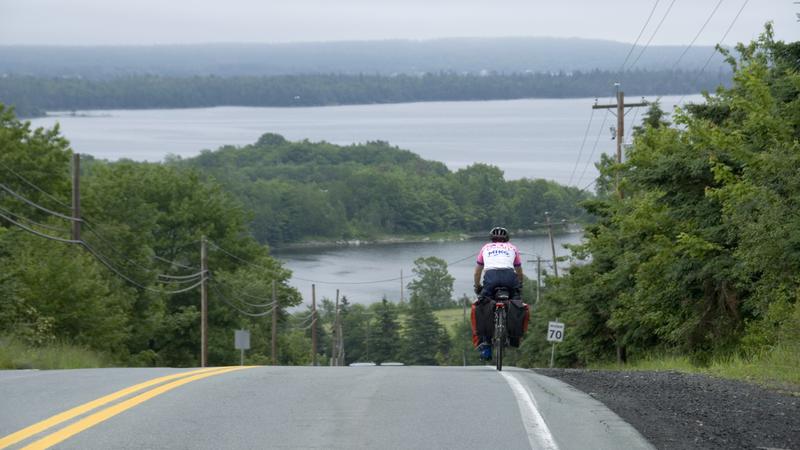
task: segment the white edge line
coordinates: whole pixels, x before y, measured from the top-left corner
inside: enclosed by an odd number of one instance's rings
[[[524,426],[525,426],[529,442],[532,449],[553,450],[558,450],[558,447],[546,423],[537,408],[535,400],[531,392],[518,380],[512,375],[506,372],[499,372],[504,378],[510,386],[518,404]]]

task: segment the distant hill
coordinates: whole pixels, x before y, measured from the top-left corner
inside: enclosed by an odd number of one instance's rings
[[[180,46],[108,46],[86,47],[46,46],[0,46],[0,74],[58,77],[106,78],[128,75],[192,76],[196,75],[247,76],[306,74],[412,74],[438,72],[479,73],[489,71],[504,73],[607,70],[616,72],[630,50],[631,44],[614,41],[554,38],[452,38],[420,41],[397,40],[313,43],[184,45]],[[680,67],[673,67],[683,50],[684,46],[650,46],[634,68],[651,70],[668,69],[692,70],[701,67],[712,52],[712,47],[693,47],[683,58]],[[720,56],[716,55],[707,69],[715,73],[725,64]],[[632,61],[639,53],[640,47],[634,51]]]

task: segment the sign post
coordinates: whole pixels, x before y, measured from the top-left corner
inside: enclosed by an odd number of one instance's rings
[[[548,323],[547,341],[551,341],[552,343],[550,365],[551,369],[554,365],[554,360],[555,346],[556,342],[563,342],[565,328],[564,323],[558,322],[558,318],[556,321],[552,321]]]
[[[247,330],[235,330],[235,349],[240,349],[240,365],[244,366],[243,365],[244,355],[244,350],[249,349],[250,347],[250,332]]]

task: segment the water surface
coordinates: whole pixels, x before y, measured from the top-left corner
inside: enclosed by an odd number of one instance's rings
[[[401,288],[401,269],[403,274],[404,298],[408,299],[407,283],[411,281],[414,260],[420,257],[436,256],[448,262],[449,273],[454,277],[454,299],[466,294],[472,296],[473,274],[478,252],[485,241],[480,240],[354,246],[322,249],[307,249],[275,253],[294,274],[289,283],[298,289],[304,297],[306,304],[310,304],[312,283],[316,284],[317,299],[324,297],[334,299],[337,289],[353,303],[372,303],[381,300],[384,296],[391,301],[399,301]],[[537,254],[547,260],[551,259],[551,250],[548,236],[536,236],[511,239],[523,254],[523,269],[528,277],[535,279]],[[571,233],[554,236],[557,256],[569,255],[568,250],[561,245],[579,243],[583,233]],[[549,262],[542,264],[543,270],[552,274],[552,268]],[[566,262],[559,265],[560,274],[566,267]]]
[[[578,99],[546,99],[358,105],[292,108],[260,107],[224,107],[191,109],[82,111],[75,116],[65,115],[32,120],[33,126],[51,126],[58,121],[75,151],[110,160],[125,159],[159,161],[169,154],[190,157],[205,149],[216,149],[224,145],[244,145],[253,143],[265,132],[279,133],[290,140],[325,141],[342,145],[369,141],[382,140],[419,154],[424,158],[444,162],[452,171],[479,162],[493,164],[504,170],[507,178],[542,178],[584,187],[597,176],[593,164],[602,152],[615,153],[615,145],[609,129],[617,120],[606,110],[592,111],[593,98]],[[645,108],[634,108],[627,113],[628,131],[641,120]],[[680,97],[670,96],[661,99],[663,109],[670,112]],[[684,101],[699,101],[700,96],[687,96]],[[587,128],[590,132],[581,152]],[[610,103],[606,97],[600,103]]]

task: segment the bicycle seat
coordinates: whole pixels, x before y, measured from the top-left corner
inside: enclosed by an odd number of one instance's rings
[[[506,287],[501,286],[494,289],[494,294],[493,296],[496,301],[508,301],[510,297],[510,289]]]

